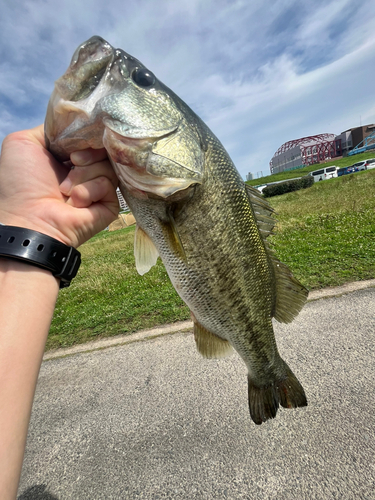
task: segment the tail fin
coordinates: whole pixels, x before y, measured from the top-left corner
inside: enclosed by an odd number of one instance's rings
[[[285,408],[294,408],[307,406],[307,400],[303,388],[289,367],[285,363],[286,373],[282,379],[276,379],[268,385],[262,386],[256,386],[248,376],[248,391],[250,415],[255,424],[259,425],[268,420],[275,417],[280,404]]]

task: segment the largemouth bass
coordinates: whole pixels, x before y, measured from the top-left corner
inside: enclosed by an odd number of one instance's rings
[[[90,147],[99,148],[105,147],[119,180],[121,191],[137,221],[134,250],[137,270],[141,274],[147,272],[160,256],[176,291],[190,309],[194,323],[194,334],[198,351],[207,358],[226,356],[234,348],[245,362],[248,370],[248,399],[251,418],[257,425],[275,416],[280,405],[288,409],[307,405],[304,389],[277,350],[272,321],[289,322],[299,313],[307,298],[307,291],[292,275],[288,268],[276,259],[267,241],[275,224],[270,206],[255,189],[245,185],[225,149],[212,132],[190,108],[139,61],[122,50],[115,48],[96,35],[78,47],[65,74],[57,80],[48,107],[45,124],[46,145],[59,160],[67,160],[72,152]]]

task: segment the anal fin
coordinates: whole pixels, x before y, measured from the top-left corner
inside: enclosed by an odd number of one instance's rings
[[[233,350],[231,346],[227,340],[223,339],[212,333],[205,328],[199,323],[196,320],[192,313],[192,318],[194,322],[194,336],[198,352],[205,358],[222,358],[232,354]]]
[[[143,275],[149,271],[154,264],[155,266],[159,254],[155,246],[149,236],[137,225],[136,228],[134,242],[134,251],[136,267],[137,270],[140,275]]]

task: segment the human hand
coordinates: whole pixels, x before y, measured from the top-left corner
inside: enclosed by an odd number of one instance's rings
[[[119,209],[116,191],[118,180],[107,158],[106,151],[89,149],[71,154],[71,159],[74,169],[57,161],[45,148],[43,125],[32,129],[11,134],[4,139],[0,159],[0,223],[33,229],[57,239],[70,246],[78,247],[116,219]]]

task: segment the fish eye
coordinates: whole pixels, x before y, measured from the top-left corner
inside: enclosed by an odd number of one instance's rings
[[[152,72],[148,70],[145,68],[137,68],[133,71],[132,76],[132,78],[134,82],[138,85],[142,87],[147,87],[152,86],[155,82],[155,77]]]

